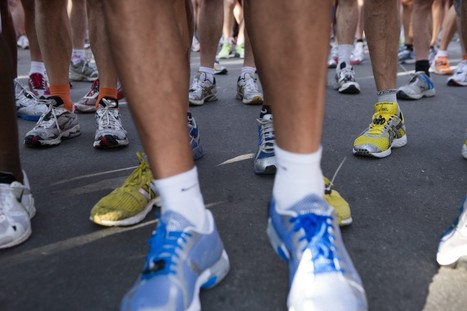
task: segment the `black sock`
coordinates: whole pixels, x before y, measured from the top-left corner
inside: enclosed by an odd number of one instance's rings
[[[430,76],[429,70],[430,66],[429,61],[427,60],[417,60],[415,63],[415,70],[416,72],[421,71],[426,72],[424,73],[428,76]]]
[[[14,175],[12,173],[8,172],[0,172],[0,183],[6,184],[10,184],[17,180],[16,179]]]
[[[408,50],[413,51],[413,44],[405,44],[405,45],[407,49]]]

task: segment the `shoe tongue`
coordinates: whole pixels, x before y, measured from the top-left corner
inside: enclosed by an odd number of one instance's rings
[[[398,109],[398,105],[397,103],[389,102],[380,102],[375,105],[375,113],[389,114],[394,115],[392,114],[397,114]]]
[[[181,215],[175,212],[169,211],[162,213],[161,221],[166,225],[166,227],[168,232],[177,231],[182,231],[188,227],[194,227],[192,226],[194,225]]]
[[[271,120],[272,120],[272,113],[270,107],[266,106],[263,106],[263,107],[260,114],[260,119]]]
[[[311,213],[318,215],[327,216],[331,214],[332,210],[323,199],[316,195],[311,194],[294,204],[290,209],[295,212],[299,215],[303,215]]]

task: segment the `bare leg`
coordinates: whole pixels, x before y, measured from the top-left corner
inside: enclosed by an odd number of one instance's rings
[[[432,35],[432,9],[431,9],[433,0],[414,0],[413,17],[413,30],[415,35],[414,38],[414,46],[416,53],[416,61],[424,60],[428,60],[429,49],[430,47],[430,42]]]
[[[71,27],[72,43],[72,49],[84,49],[85,36],[87,25],[86,4],[86,0],[72,0],[72,6],[71,11],[69,15]]]
[[[201,45],[200,65],[203,67],[213,68],[217,50],[218,43],[222,33],[223,21],[223,0],[202,0],[199,16],[198,32],[200,45]]]
[[[31,60],[32,61],[42,62],[42,56],[38,41],[35,22],[35,0],[22,0],[23,5],[25,13],[25,21],[26,33],[28,37]]]

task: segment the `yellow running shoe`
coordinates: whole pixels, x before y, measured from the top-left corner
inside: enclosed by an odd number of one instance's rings
[[[324,177],[325,187],[325,193],[324,198],[329,205],[334,208],[337,214],[339,226],[346,226],[351,224],[352,220],[350,206],[346,200],[336,191],[328,178]]]
[[[159,206],[159,196],[151,189],[151,184],[153,177],[148,163],[141,152],[137,152],[137,156],[140,164],[125,181],[122,186],[115,189],[111,193],[104,197],[92,208],[90,218],[94,223],[105,226],[126,226],[136,224],[142,221],[155,205]]]
[[[404,119],[397,103],[391,102],[380,102],[375,105],[375,112],[372,118],[372,122],[367,129],[358,136],[354,142],[353,154],[363,156],[370,156],[380,158],[390,156],[392,147],[396,148],[405,146],[407,143],[406,131],[404,123]]]

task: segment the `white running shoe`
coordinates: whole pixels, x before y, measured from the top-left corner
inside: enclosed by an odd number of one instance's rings
[[[213,101],[217,100],[217,94],[216,79],[212,74],[209,78],[209,74],[204,72],[198,72],[194,77],[191,87],[189,90],[189,103],[192,105],[202,105],[206,102]]]
[[[422,71],[418,71],[411,75],[411,79],[409,81],[406,85],[400,87],[397,91],[397,98],[400,99],[416,100],[425,97],[433,97],[436,93],[435,89],[434,84],[430,77]]]
[[[24,87],[16,78],[14,81],[15,88],[16,108],[17,112],[17,116],[25,120],[31,121],[35,121],[39,120],[40,116],[45,113],[48,109],[47,105],[41,100],[40,100],[30,91]]]
[[[95,112],[96,110],[96,105],[97,99],[99,95],[99,79],[96,79],[92,84],[89,91],[81,98],[78,102],[74,103],[74,110],[82,113],[86,113]]]
[[[257,105],[263,103],[263,95],[260,91],[256,75],[253,73],[242,73],[239,77],[237,83],[237,91],[236,98],[240,100],[247,105]]]
[[[467,256],[467,195],[463,201],[459,209],[459,215],[454,221],[445,233],[443,234],[438,247],[437,256],[437,262],[441,265],[450,265],[455,263],[462,257]]]
[[[75,64],[72,62],[70,62],[69,71],[69,79],[73,81],[86,81],[90,82],[95,81],[98,77],[98,71],[96,65],[86,58],[82,58],[80,61]]]
[[[335,89],[337,89],[339,93],[346,94],[356,94],[360,93],[360,85],[356,82],[355,77],[355,73],[352,66],[349,64],[344,63],[346,62],[341,62],[336,70],[335,81],[336,81],[335,85]]]
[[[118,106],[118,101],[114,99],[104,97],[100,102],[98,110],[96,112],[96,123],[97,127],[93,146],[96,148],[115,148],[127,146],[129,143],[126,130],[123,127],[120,117]]]
[[[458,67],[454,74],[450,77],[449,77],[447,81],[447,85],[452,86],[467,86],[467,60],[463,60],[463,61],[459,63]]]
[[[32,196],[28,179],[26,174],[23,170],[23,175],[24,185],[17,181],[13,181],[10,183],[0,183],[0,249],[7,248],[20,244],[29,238],[32,233],[30,219],[35,215],[36,211],[34,204],[34,200]]]
[[[355,46],[350,59],[350,64],[353,65],[358,65],[362,63],[363,62],[365,58],[364,53],[364,43],[362,42],[356,42]]]

